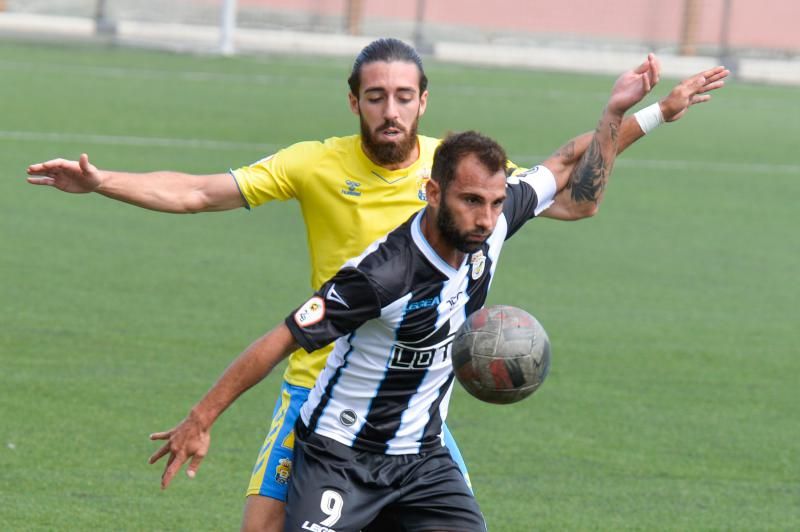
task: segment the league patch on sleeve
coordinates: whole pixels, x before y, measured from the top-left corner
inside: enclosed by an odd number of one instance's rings
[[[325,302],[320,296],[315,296],[310,299],[295,312],[294,319],[297,325],[302,328],[313,325],[321,321],[325,315]]]

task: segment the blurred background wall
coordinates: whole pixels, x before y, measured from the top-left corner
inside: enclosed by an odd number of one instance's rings
[[[606,58],[591,54],[652,51],[683,57],[714,57],[722,60],[740,74],[787,82],[800,82],[800,32],[795,29],[800,19],[800,0],[561,0],[557,2],[538,0],[410,0],[403,2],[371,0],[0,0],[0,34],[26,33],[44,37],[101,33],[128,44],[165,45],[198,51],[245,52],[259,50],[352,54],[374,37],[392,35],[415,43],[422,51],[449,60],[553,68],[583,63],[584,70],[617,71],[617,63],[604,66]],[[696,69],[698,62],[688,62],[684,71]],[[752,64],[751,59],[783,62]],[[554,57],[552,49],[563,53]],[[574,56],[575,51],[590,55]]]

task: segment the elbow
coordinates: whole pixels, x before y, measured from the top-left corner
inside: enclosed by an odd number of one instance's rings
[[[595,202],[582,202],[572,206],[567,215],[563,218],[570,221],[575,221],[593,217],[599,212],[599,204]]]
[[[589,218],[595,216],[599,211],[600,207],[599,202],[587,202],[580,208],[578,219]]]
[[[184,201],[179,212],[185,214],[195,214],[212,210],[212,205],[209,199],[205,194],[199,193],[195,193],[188,196]]]

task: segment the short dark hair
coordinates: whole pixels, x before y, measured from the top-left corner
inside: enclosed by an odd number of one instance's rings
[[[419,90],[421,95],[427,88],[428,80],[425,74],[421,58],[414,48],[396,38],[383,38],[376,40],[364,47],[355,60],[348,82],[352,94],[358,98],[361,82],[361,68],[366,64],[379,61],[390,62],[397,61],[413,63],[417,66],[420,75]]]
[[[439,184],[442,194],[453,180],[458,163],[470,154],[474,154],[485,168],[494,173],[501,171],[505,172],[507,164],[507,157],[504,149],[494,140],[478,132],[470,130],[463,132],[449,134],[439,145],[435,150],[431,174],[431,178]]]

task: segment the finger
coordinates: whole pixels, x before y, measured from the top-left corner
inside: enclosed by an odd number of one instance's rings
[[[660,61],[655,54],[650,54],[649,57],[651,64],[651,69],[650,67],[651,75],[651,85],[654,86],[660,81],[660,77],[661,65]]]
[[[168,463],[162,476],[162,480],[161,485],[162,489],[166,489],[183,464],[186,460],[186,456],[182,454],[178,455],[172,455]]]
[[[643,63],[642,63],[637,67],[633,71],[638,74],[643,74],[647,72],[650,68],[650,57],[654,54],[648,54],[648,56]]]
[[[86,153],[82,153],[79,159],[79,165],[83,173],[86,174],[90,173],[92,170],[91,164],[90,166],[88,155]]]
[[[152,465],[153,464],[169,452],[170,443],[168,442],[165,444],[149,458],[148,463]]]
[[[707,78],[710,78],[726,70],[724,66],[716,66],[712,68],[702,72],[700,74]]]
[[[713,83],[725,79],[730,73],[730,71],[726,69],[722,69],[722,70],[716,73],[709,75],[705,76],[708,83]]]
[[[187,469],[187,476],[192,479],[195,478],[197,472],[203,460],[204,456],[196,453],[193,457]]]
[[[62,158],[58,158],[41,163],[42,170],[49,172],[55,170],[60,169],[66,166],[70,162]]]
[[[713,83],[707,84],[696,92],[700,94],[721,88],[725,85],[725,81],[721,80]]]
[[[36,185],[40,185],[53,186],[55,182],[54,178],[48,177],[28,177],[27,180],[28,183]]]
[[[162,440],[169,439],[173,432],[172,430],[164,432],[159,432],[150,434],[149,439],[152,440]]]
[[[711,95],[698,95],[693,97],[690,103],[690,105],[707,102],[711,99]]]

